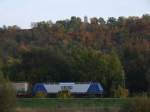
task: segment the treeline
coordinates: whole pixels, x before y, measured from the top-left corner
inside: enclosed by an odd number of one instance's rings
[[[0,66],[1,70],[5,76],[10,78],[10,80],[15,81],[27,81],[32,83],[41,82],[63,82],[67,81],[72,82],[72,81],[79,82],[101,82],[108,95],[113,95],[116,90],[121,87],[129,89],[129,93],[136,93],[149,92],[150,88],[150,15],[144,15],[141,17],[127,17],[129,18],[122,17],[116,18],[110,17],[107,21],[102,18],[91,18],[89,23],[87,20],[83,21],[78,17],[71,17],[71,19],[57,21],[56,23],[50,22],[52,21],[33,23],[31,24],[32,28],[30,29],[22,29],[17,26],[8,26],[10,27],[3,26],[0,30]]]

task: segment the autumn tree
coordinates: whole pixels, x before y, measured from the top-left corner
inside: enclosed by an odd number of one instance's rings
[[[15,112],[15,110],[16,98],[15,93],[11,84],[8,80],[9,79],[5,79],[2,74],[2,72],[0,72],[0,108],[1,112]]]

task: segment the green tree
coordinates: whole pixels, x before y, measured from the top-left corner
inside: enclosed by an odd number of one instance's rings
[[[41,48],[37,47],[39,48],[32,48],[30,52],[23,53],[22,56],[22,62],[20,68],[24,75],[26,80],[32,83],[39,82],[50,82],[69,81],[72,79],[70,72],[70,69],[68,64],[66,60],[68,60],[63,55],[61,52],[62,51],[57,51],[57,49],[53,48]],[[21,75],[20,73],[19,75]]]
[[[104,89],[109,96],[112,95],[113,97],[114,91],[118,88],[119,84],[121,87],[124,87],[124,71],[120,61],[117,55],[113,52],[109,54],[104,54],[101,52],[96,50],[84,48],[75,48],[77,49],[72,49],[71,62],[70,61],[72,68],[72,74],[74,74],[73,76],[75,79],[75,81],[88,82],[90,81],[95,82],[101,82],[104,87]]]
[[[114,51],[110,51],[112,52],[108,55],[108,54],[103,56],[104,59],[107,60],[107,65],[106,63],[107,69],[105,71],[105,75],[106,83],[105,81],[106,85],[105,83],[106,86],[105,86],[108,93],[108,95],[110,95],[114,96],[114,93],[116,89],[117,89],[119,85],[124,88],[125,79],[123,67],[118,56],[117,55]]]

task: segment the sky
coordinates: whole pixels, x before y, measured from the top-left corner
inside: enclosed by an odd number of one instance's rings
[[[133,16],[141,16],[144,14],[150,14],[150,0],[0,0],[0,28],[4,25],[8,26],[13,25],[17,25],[21,27],[22,28],[30,28],[30,26],[31,22],[35,22],[52,20],[54,22],[57,20],[61,20],[70,18],[72,16],[77,16],[83,18],[84,16],[93,17],[102,17],[106,19],[109,17],[113,17],[126,16],[124,17]]]

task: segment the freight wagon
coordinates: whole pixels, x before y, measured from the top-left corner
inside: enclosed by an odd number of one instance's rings
[[[26,82],[22,82],[20,83],[12,83],[13,88],[15,89],[17,97],[18,96],[26,96],[28,92],[29,88],[29,84]]]

